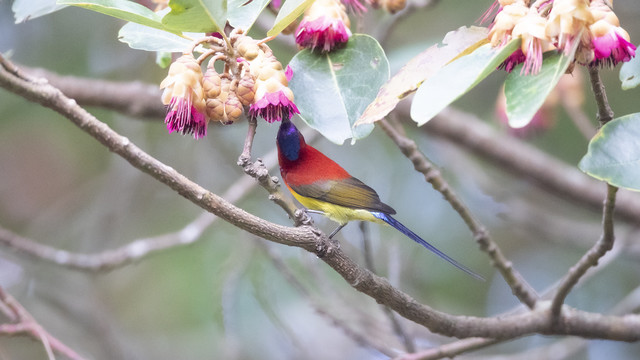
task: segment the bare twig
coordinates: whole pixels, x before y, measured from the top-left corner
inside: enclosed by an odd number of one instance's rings
[[[553,299],[551,309],[551,314],[555,323],[561,327],[561,311],[564,301],[571,290],[589,268],[594,267],[598,264],[599,259],[612,249],[614,240],[613,212],[614,212],[618,188],[608,184],[606,198],[603,205],[603,221],[602,219],[603,232],[601,237],[595,245],[570,269],[568,273],[561,282]],[[594,66],[589,66],[589,73],[592,87],[598,108],[598,120],[601,127],[613,119],[613,112],[608,102],[604,85],[601,80],[598,67]]]
[[[535,291],[505,257],[498,246],[493,241],[485,227],[477,220],[444,179],[439,172],[419,149],[414,141],[400,134],[387,120],[383,119],[377,123],[396,144],[407,158],[411,160],[416,170],[424,175],[426,181],[430,183],[436,191],[440,192],[443,196],[458,213],[472,233],[480,248],[488,254],[492,260],[493,264],[500,272],[516,297],[530,308],[534,307],[538,296]]]
[[[616,195],[618,188],[608,184],[608,191],[603,207],[603,233],[601,237],[598,241],[569,271],[562,281],[556,292],[552,303],[551,312],[556,322],[560,322],[560,313],[562,305],[567,295],[588,269],[597,265],[599,260],[603,256],[613,247],[614,237],[613,214],[615,206]]]
[[[8,335],[12,336],[22,334],[27,335],[42,343],[49,359],[55,359],[54,351],[72,360],[80,360],[85,359],[72,349],[46,331],[19,302],[0,287],[0,303],[4,304],[6,309],[11,311],[10,319],[14,322],[10,324],[0,324],[0,335]]]
[[[285,195],[280,188],[279,178],[270,176],[268,170],[259,157],[255,162],[251,162],[251,150],[256,132],[257,122],[256,118],[250,118],[248,129],[242,153],[239,158],[237,164],[242,167],[246,174],[256,179],[262,187],[269,192],[269,199],[279,205],[282,209],[286,211],[289,216],[297,226],[304,225],[313,225],[313,221],[307,213],[297,207],[290,197]]]
[[[606,91],[601,79],[599,72],[599,68],[596,66],[590,66],[588,67],[592,88],[598,109],[597,118],[599,122],[600,126],[602,126],[613,119],[614,114],[611,108],[607,99]]]
[[[482,348],[501,342],[500,340],[481,338],[470,338],[461,340],[448,344],[442,345],[438,347],[414,353],[409,353],[398,356],[393,360],[432,360],[446,358],[453,358],[458,355],[477,349]]]

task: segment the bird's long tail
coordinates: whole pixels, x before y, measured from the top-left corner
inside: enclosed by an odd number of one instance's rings
[[[485,280],[484,278],[463,265],[459,263],[432,245],[427,242],[390,215],[379,212],[371,212],[375,217],[385,222],[404,234],[408,237],[413,240],[456,267],[475,278],[481,280]]]

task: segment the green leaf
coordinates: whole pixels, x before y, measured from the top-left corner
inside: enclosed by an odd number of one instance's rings
[[[514,39],[501,48],[492,48],[490,44],[483,45],[470,54],[459,58],[442,68],[422,84],[416,93],[411,105],[411,118],[420,125],[424,124],[435,116],[443,109],[474,87],[491,73],[511,54],[520,46],[520,39]]]
[[[622,83],[622,90],[628,90],[637,87],[640,83],[640,57],[638,54],[628,62],[624,63],[621,67],[619,75],[620,79]]]
[[[129,45],[131,48],[148,51],[171,52],[182,52],[190,47],[192,40],[186,38],[169,32],[130,22],[123,26],[118,33],[118,40]]]
[[[522,64],[516,66],[506,79],[505,84],[506,110],[509,124],[512,128],[521,128],[527,125],[542,105],[550,92],[554,89],[560,79],[565,73],[573,58],[576,48],[575,44],[574,47],[568,55],[562,53],[552,52],[545,54],[542,66],[540,72],[535,75],[525,75],[521,74]]]
[[[226,23],[227,9],[227,4],[226,0],[169,0],[169,6],[171,11],[162,18],[162,23],[167,27],[174,30],[184,32],[220,32],[224,27]]]
[[[584,172],[597,179],[605,181],[612,185],[633,190],[640,191],[640,112],[614,119],[603,126],[590,142],[587,153],[579,163],[579,168]]]
[[[128,21],[160,29],[165,29],[161,21],[161,17],[148,8],[134,2],[125,0],[96,0],[90,1],[68,0],[58,0],[57,4],[75,6],[87,9]]]
[[[353,125],[370,102],[375,98],[379,88],[389,77],[389,64],[383,50],[377,41],[368,35],[356,34],[350,38],[345,48],[326,54],[313,53],[308,50],[302,50],[291,60],[290,65],[293,71],[293,77],[289,84],[295,96],[295,102],[301,112],[301,116],[306,123],[334,143],[341,144],[348,138],[355,140],[366,137],[373,129],[373,124],[366,124],[354,128]]]
[[[12,10],[14,14],[15,22],[19,23],[57,11],[65,7],[64,5],[57,5],[56,0],[14,0],[12,6]]]
[[[244,29],[247,33],[257,18],[271,0],[228,0],[228,8],[229,6],[228,18],[229,24],[235,28]]]
[[[457,30],[447,33],[442,41],[442,46],[434,45],[425,50],[413,58],[402,67],[399,72],[395,75],[381,87],[375,100],[369,105],[356,124],[357,125],[373,123],[383,118],[393,110],[402,99],[416,91],[420,84],[459,54],[480,41],[487,38],[488,28],[471,26],[473,27],[462,27]]]
[[[274,36],[278,34],[299,17],[315,0],[287,0],[282,6],[277,16],[273,26],[267,33],[268,36]]]

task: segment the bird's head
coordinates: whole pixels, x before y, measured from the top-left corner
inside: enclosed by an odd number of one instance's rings
[[[289,161],[293,161],[298,160],[300,149],[307,145],[306,144],[304,138],[300,132],[290,120],[283,120],[280,126],[277,136],[277,146],[282,155]]]

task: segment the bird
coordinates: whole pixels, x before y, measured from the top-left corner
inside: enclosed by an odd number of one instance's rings
[[[338,223],[338,227],[328,236],[331,240],[349,221],[367,221],[389,225],[459,269],[477,279],[484,280],[484,278],[450,257],[423,239],[393,217],[397,213],[394,209],[381,201],[376,191],[348,173],[344,168],[316,149],[306,143],[304,137],[290,119],[282,119],[277,135],[276,141],[280,171],[284,183],[291,193],[309,212],[321,214]]]

